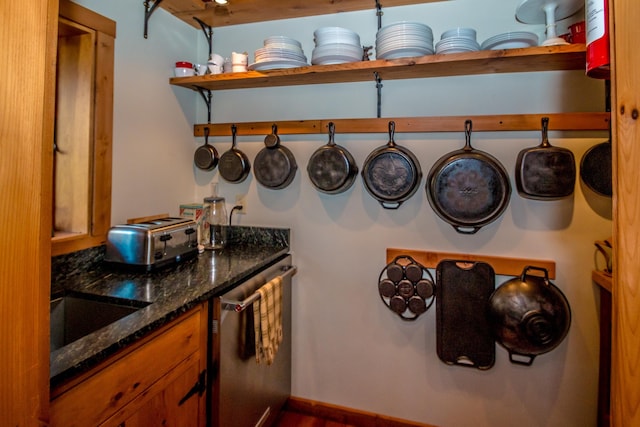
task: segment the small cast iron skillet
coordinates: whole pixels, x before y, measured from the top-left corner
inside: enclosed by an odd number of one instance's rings
[[[379,147],[368,155],[363,167],[362,175],[366,190],[386,209],[397,209],[402,203],[410,198],[416,191],[420,183],[422,176],[421,168],[417,158],[406,148],[396,145],[394,140],[395,128],[395,122],[389,121],[389,140],[387,145]]]
[[[197,148],[194,154],[194,162],[197,167],[202,170],[209,171],[213,170],[217,166],[219,158],[218,157],[218,153],[214,146],[208,143],[208,139],[210,131],[209,127],[205,127],[204,130],[205,140],[205,144]]]
[[[329,142],[325,145],[317,149],[312,155],[307,166],[307,171],[312,184],[320,191],[329,194],[336,194],[341,193],[349,189],[354,183],[358,173],[358,168],[352,155],[343,147],[335,143],[335,126],[333,122],[328,123],[329,133]]]
[[[294,179],[297,168],[297,164],[293,153],[287,148],[281,145],[279,136],[277,134],[277,126],[275,123],[272,127],[272,134],[265,136],[265,147],[258,152],[254,161],[254,174],[259,183],[267,188],[274,189],[281,189],[287,187]]]
[[[245,153],[236,148],[236,138],[237,128],[235,124],[231,126],[232,136],[232,147],[221,155],[218,166],[220,175],[227,181],[233,183],[241,183],[248,177],[251,167],[249,160]]]

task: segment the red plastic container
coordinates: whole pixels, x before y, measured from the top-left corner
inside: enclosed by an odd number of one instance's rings
[[[571,43],[586,43],[586,25],[585,21],[581,21],[576,23],[569,26],[571,37]]]

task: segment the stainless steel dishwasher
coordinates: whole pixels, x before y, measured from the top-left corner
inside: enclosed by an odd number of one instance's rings
[[[291,277],[296,271],[290,254],[284,258],[222,296],[210,300],[211,326],[211,341],[208,389],[210,400],[208,407],[208,424],[214,427],[265,427],[273,424],[291,392]],[[253,302],[260,298],[256,290],[277,276],[282,276],[282,315],[283,339],[278,349],[274,362],[270,365],[256,363],[253,327]]]

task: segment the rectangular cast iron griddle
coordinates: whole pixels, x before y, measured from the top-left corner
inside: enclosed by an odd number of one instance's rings
[[[490,297],[495,288],[495,273],[491,265],[484,262],[476,262],[449,260],[443,260],[436,267],[436,306],[437,352],[438,356],[444,363],[452,365],[460,365],[485,370],[493,366],[495,359],[495,343],[488,320],[488,306]]]

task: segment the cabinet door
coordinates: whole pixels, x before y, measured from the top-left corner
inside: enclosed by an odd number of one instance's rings
[[[120,426],[127,427],[165,426],[182,427],[197,427],[205,424],[203,418],[205,401],[203,393],[192,392],[200,377],[199,360],[194,360],[177,370],[175,375],[168,374],[167,377],[171,376],[166,387],[152,396],[131,416]]]
[[[103,367],[83,381],[69,389],[60,393],[50,404],[51,425],[55,427],[94,427],[98,425],[118,426],[145,406],[151,398],[160,394],[178,379],[182,378],[188,383],[187,391],[197,382],[199,375],[204,369],[206,349],[205,334],[202,324],[207,317],[206,310],[200,306],[167,326],[164,330],[150,336],[136,348],[107,366]],[[185,374],[191,369],[195,369],[195,373]]]

